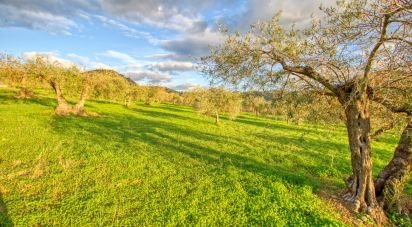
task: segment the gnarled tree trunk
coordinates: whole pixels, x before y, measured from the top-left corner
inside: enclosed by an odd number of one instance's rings
[[[21,86],[19,92],[16,96],[16,98],[23,99],[31,98],[33,95],[33,91],[27,88],[27,79],[24,75],[21,82]]]
[[[57,102],[57,106],[55,109],[55,113],[58,115],[68,115],[72,113],[72,106],[69,104],[68,104],[61,91],[61,89],[59,83],[56,81],[51,81],[49,82],[55,92]]]
[[[397,211],[400,211],[399,202],[399,197],[403,189],[404,184],[406,183],[409,178],[411,172],[412,156],[412,124],[408,118],[408,123],[403,132],[393,157],[389,164],[381,171],[375,181],[375,185],[376,195],[380,204],[385,210],[389,211],[393,209],[397,209]]]
[[[371,149],[369,136],[370,130],[370,125],[369,102],[366,94],[353,101],[349,96],[343,103],[345,106],[346,122],[348,133],[351,155],[352,171],[353,171],[352,175],[348,180],[348,193],[344,196],[352,204],[352,209],[356,212],[366,212],[378,223],[382,223],[386,222],[386,217],[382,209],[379,205],[376,198],[373,178],[372,173],[372,168]]]
[[[16,98],[21,99],[27,99],[33,97],[33,91],[25,87],[21,87],[17,95],[16,94]]]
[[[82,116],[86,116],[87,114],[85,110],[84,111],[84,106],[86,99],[88,95],[89,90],[89,86],[86,84],[85,84],[82,91],[79,101],[73,108],[73,114]]]

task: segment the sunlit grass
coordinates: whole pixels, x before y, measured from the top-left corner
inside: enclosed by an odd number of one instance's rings
[[[89,102],[85,108],[100,115],[96,117],[57,117],[53,115],[54,100],[47,97],[24,101],[15,99],[9,90],[0,90],[0,191],[2,195],[0,206],[4,211],[0,218],[0,223],[19,225],[105,225],[224,225],[285,226],[343,225],[342,218],[333,205],[316,194],[322,190],[332,194],[344,187],[343,178],[351,172],[345,127],[327,127],[312,125],[294,125],[279,121],[243,114],[235,122],[222,118],[222,125],[218,127],[213,124],[214,119],[196,114],[191,108],[166,104],[150,106],[138,104],[129,109],[115,103]],[[374,155],[375,173],[389,160],[397,140],[396,136],[389,135],[373,144],[375,151]]]

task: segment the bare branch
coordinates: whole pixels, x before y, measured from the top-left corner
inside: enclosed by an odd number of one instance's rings
[[[406,104],[399,106],[398,106],[394,104],[390,101],[384,98],[374,94],[373,93],[372,91],[369,91],[371,100],[375,102],[379,103],[384,106],[388,109],[394,113],[404,113],[408,115],[408,116],[412,116],[412,106],[407,104]],[[370,88],[369,90],[371,90]]]
[[[374,46],[371,51],[368,57],[366,65],[364,71],[363,77],[363,81],[361,84],[361,93],[366,90],[367,86],[367,84],[368,76],[372,66],[372,63],[375,57],[377,52],[384,42],[385,37],[387,32],[387,28],[389,23],[389,19],[391,14],[386,14],[383,19],[381,30],[380,32],[380,36],[378,41]]]
[[[411,46],[412,46],[412,41],[409,41],[403,38],[399,37],[388,37],[390,38],[385,38],[384,41],[398,41],[403,42]]]
[[[307,66],[303,67],[299,66],[291,66],[287,65],[284,61],[280,61],[281,64],[284,70],[294,73],[301,74],[306,76],[320,83],[332,92],[335,93],[336,93],[336,89],[329,80],[324,77],[317,72],[311,67]]]
[[[384,132],[389,130],[393,128],[394,126],[393,122],[391,122],[387,125],[386,125],[381,128],[377,130],[373,133],[370,135],[370,139],[372,140],[376,139],[379,135],[383,134]]]

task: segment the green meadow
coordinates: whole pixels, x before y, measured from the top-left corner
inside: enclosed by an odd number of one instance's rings
[[[339,195],[345,187],[343,179],[351,173],[350,155],[345,127],[341,125],[329,127],[318,124],[287,124],[285,121],[242,114],[233,122],[223,115],[220,126],[215,126],[213,118],[197,114],[191,107],[163,104],[146,105],[138,102],[127,108],[120,104],[100,101],[86,102],[86,109],[99,115],[86,117],[58,117],[53,114],[55,100],[46,94],[27,100],[14,99],[15,91],[3,89],[0,94],[0,223],[5,226],[12,225],[21,226],[51,225],[100,226],[163,226],[167,225],[236,226],[242,225],[263,226],[343,226],[351,223],[332,198]],[[373,158],[375,175],[390,159],[399,137],[388,133],[373,144]]]

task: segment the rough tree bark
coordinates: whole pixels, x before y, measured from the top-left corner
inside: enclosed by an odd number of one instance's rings
[[[33,91],[25,87],[21,87],[17,95],[16,94],[16,98],[21,99],[28,99],[33,97]]]
[[[49,82],[55,93],[57,102],[57,106],[55,109],[56,116],[57,115],[68,115],[72,113],[72,106],[67,102],[62,93],[61,90],[59,83],[56,81],[51,81]]]
[[[376,197],[372,171],[372,164],[370,140],[369,136],[370,132],[370,124],[369,101],[368,97],[366,93],[362,94],[357,97],[350,97],[347,92],[343,92],[344,94],[339,97],[341,104],[345,107],[346,123],[351,154],[352,176],[347,179],[348,193],[343,197],[350,202],[352,209],[356,212],[366,212],[378,223],[386,223],[386,217],[381,206],[379,204]]]
[[[27,99],[32,97],[33,95],[33,91],[27,88],[27,80],[25,76],[22,78],[21,85],[20,89],[17,95],[16,94],[16,98],[23,99]]]
[[[412,160],[412,124],[409,116],[407,125],[404,129],[399,142],[396,149],[393,157],[389,164],[381,171],[375,181],[375,185],[376,195],[381,206],[387,211],[395,209],[400,212],[399,201],[399,196],[402,191],[404,185],[410,177]]]
[[[82,90],[82,92],[78,103],[73,107],[72,112],[73,114],[81,116],[86,116],[87,114],[85,110],[84,109],[84,105],[89,92],[89,86],[86,84],[85,84]]]

